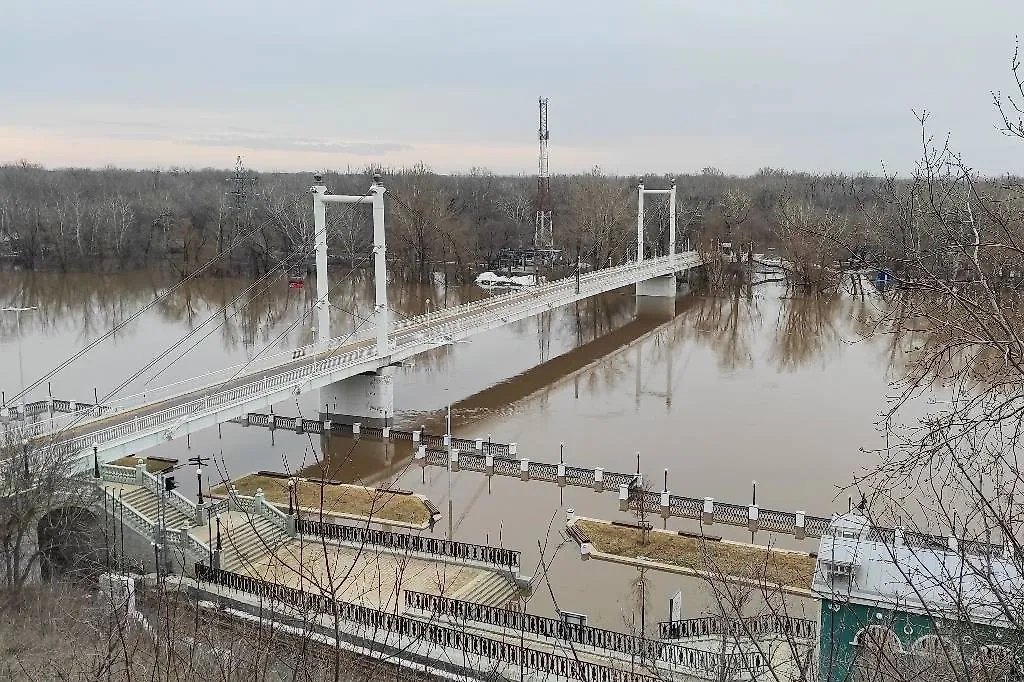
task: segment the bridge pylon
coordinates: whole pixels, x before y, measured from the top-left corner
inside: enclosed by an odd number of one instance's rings
[[[669,235],[668,254],[671,264],[677,263],[676,244],[676,184],[674,179],[669,189],[647,189],[642,179],[638,185],[637,244],[637,262],[640,263],[645,260],[645,233],[644,224],[645,214],[644,201],[646,195],[667,195],[669,202]],[[648,305],[644,298],[653,297],[674,300],[676,293],[676,275],[674,271],[668,274],[637,282],[636,287],[636,294],[638,302],[638,312],[648,312]],[[657,312],[664,313],[660,305]]]
[[[363,421],[369,424],[386,423],[394,415],[393,379],[390,367],[391,343],[389,339],[390,317],[387,295],[386,245],[384,199],[386,189],[379,174],[374,174],[372,184],[365,195],[340,195],[330,194],[320,175],[315,175],[310,191],[313,196],[313,211],[315,236],[318,325],[317,344],[324,350],[328,350],[331,340],[326,203],[356,204],[367,203],[372,204],[373,232],[374,281],[375,296],[373,316],[376,334],[375,352],[380,364],[377,371],[352,377],[320,389],[320,405],[325,406],[320,418],[349,423]]]

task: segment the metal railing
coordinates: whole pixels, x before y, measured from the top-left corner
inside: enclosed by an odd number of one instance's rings
[[[198,583],[210,583],[286,605],[304,614],[318,613],[353,623],[357,628],[344,628],[349,632],[363,630],[367,638],[377,641],[389,634],[396,634],[422,646],[448,648],[506,664],[561,677],[589,682],[655,682],[658,678],[642,673],[618,669],[473,633],[461,629],[334,599],[327,595],[316,594],[245,575],[211,569],[199,561],[194,567]],[[272,611],[262,610],[263,615],[271,615]]]
[[[766,669],[767,661],[759,652],[726,653],[708,651],[650,639],[631,634],[580,625],[518,611],[404,589],[406,607],[453,620],[473,622],[517,632],[525,632],[535,636],[567,642],[594,649],[599,649],[643,660],[667,662],[716,679],[726,673],[726,679],[737,679],[729,673],[754,675]]]
[[[514,571],[520,567],[521,553],[517,551],[496,547],[368,528],[299,518],[296,522],[296,530],[303,535],[311,535],[362,546],[366,545],[398,552],[413,552],[451,559],[489,564]]]
[[[780,636],[809,641],[817,639],[817,627],[814,620],[767,614],[743,619],[732,619],[715,616],[700,617],[673,621],[664,621],[659,623],[659,637],[666,640],[685,639],[726,636],[734,638],[762,638],[768,636]]]

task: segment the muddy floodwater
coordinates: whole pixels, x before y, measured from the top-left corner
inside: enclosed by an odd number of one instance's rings
[[[518,443],[519,456],[624,471],[642,470],[660,490],[666,469],[669,489],[679,494],[747,504],[755,481],[760,506],[825,515],[847,509],[849,493],[841,490],[872,457],[861,452],[881,444],[874,425],[887,394],[895,356],[884,338],[865,339],[857,320],[871,302],[844,295],[811,299],[770,283],[723,296],[681,294],[672,316],[636,316],[633,290],[621,290],[486,333],[418,357],[396,372],[397,426],[443,433],[448,404],[455,435]],[[173,291],[174,281],[152,272],[111,275],[4,273],[0,293],[4,306],[36,306],[21,316],[21,338],[14,313],[0,316],[0,387],[7,398],[20,389],[19,357],[26,384],[30,385],[118,323],[129,320],[160,294],[171,294],[115,334],[31,390],[28,400],[52,396],[92,402],[94,393],[128,395],[311,342],[316,315],[308,315],[315,291],[289,289],[283,280],[249,289],[248,281],[209,279]],[[521,549],[525,575],[542,575],[529,609],[548,614],[557,608],[588,614],[592,625],[618,629],[636,621],[635,569],[596,561],[581,562],[578,546],[562,537],[567,507],[584,516],[630,521],[618,508],[616,495],[506,478],[420,467],[412,463],[410,449],[226,424],[148,452],[181,459],[198,454],[215,457],[219,476],[234,477],[257,470],[316,471],[326,448],[332,478],[397,487],[426,494],[445,514],[432,533],[446,536],[450,498],[454,539]],[[366,272],[337,277],[331,322],[335,334],[351,333],[372,313],[372,279]],[[389,295],[397,318],[489,294],[479,289],[395,285]],[[686,615],[699,615],[708,601],[691,579],[648,573],[648,626],[666,618],[668,596],[684,591]],[[275,406],[275,413],[317,418],[315,392]],[[195,495],[196,478],[185,470],[179,477],[182,493]],[[748,532],[715,526],[716,534],[749,542]],[[774,538],[782,546],[813,551],[817,543]],[[551,562],[546,571],[537,564],[541,546]],[[668,528],[687,528],[687,522],[669,520]]]

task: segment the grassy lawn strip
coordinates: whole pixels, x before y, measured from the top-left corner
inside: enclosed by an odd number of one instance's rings
[[[431,514],[418,496],[351,485],[331,483],[322,485],[318,482],[299,480],[298,485],[299,506],[307,510],[320,510],[322,488],[324,513],[347,514],[362,517],[371,517],[375,520],[404,522],[419,525],[430,522]],[[286,508],[288,504],[287,478],[250,474],[232,482],[242,496],[253,496],[261,487],[267,501]],[[227,494],[227,488],[222,484],[211,489],[211,494],[223,496]]]
[[[803,589],[810,589],[815,563],[814,558],[804,553],[790,552],[726,541],[717,541],[656,530],[650,531],[647,545],[641,544],[641,532],[635,528],[579,519],[575,522],[587,534],[594,549],[600,552],[631,558],[643,557],[661,563],[683,567],[692,570]]]
[[[163,458],[145,457],[146,470],[150,473],[157,473],[173,466],[177,464],[177,460],[167,459]],[[135,467],[138,462],[138,455],[129,455],[110,462],[113,465],[123,467]]]

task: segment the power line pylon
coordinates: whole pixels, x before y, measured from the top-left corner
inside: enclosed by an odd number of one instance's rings
[[[552,213],[550,191],[549,154],[548,105],[548,98],[540,97],[539,102],[539,126],[538,130],[539,146],[538,183],[534,244],[534,249],[553,249]]]

